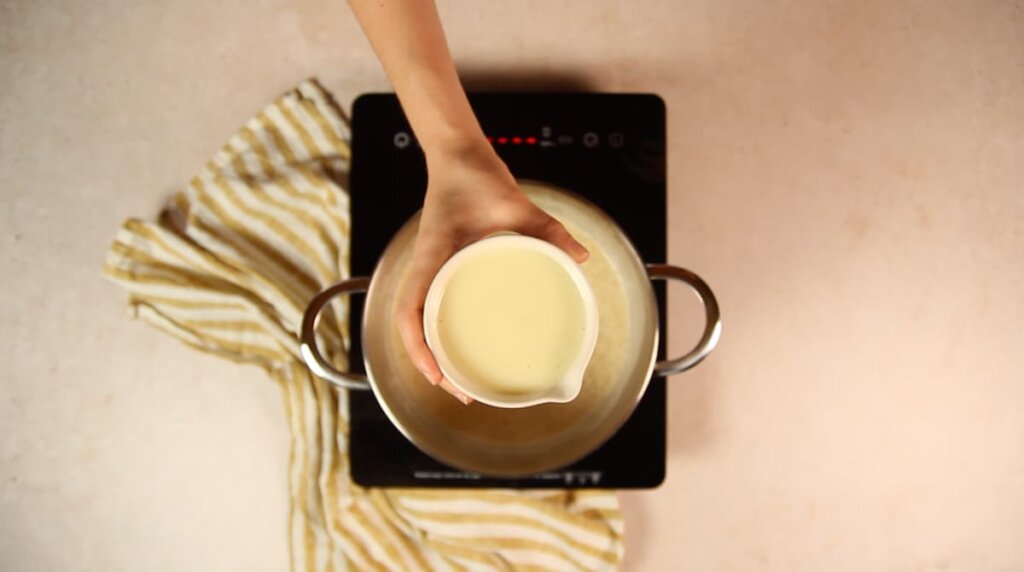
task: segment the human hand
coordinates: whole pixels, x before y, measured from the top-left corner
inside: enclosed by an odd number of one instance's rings
[[[471,399],[458,391],[443,375],[425,341],[423,329],[423,306],[428,289],[436,273],[455,252],[473,242],[495,232],[510,231],[548,241],[566,252],[578,263],[585,261],[590,253],[569,234],[563,225],[532,203],[518,187],[510,172],[489,144],[481,138],[478,142],[461,142],[453,147],[427,153],[428,187],[413,251],[413,255],[396,308],[397,327],[412,362],[431,384],[439,385],[464,403],[471,403]]]

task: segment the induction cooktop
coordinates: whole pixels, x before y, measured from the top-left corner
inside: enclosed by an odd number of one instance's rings
[[[469,100],[489,140],[516,177],[550,183],[578,193],[605,210],[624,230],[646,263],[664,263],[666,256],[666,150],[664,102],[652,94],[568,93],[470,93]],[[653,378],[632,416],[610,440],[592,454],[562,469],[520,478],[493,478],[448,467],[416,449],[390,422],[370,392],[350,391],[349,398],[351,477],[359,485],[385,487],[652,488],[664,480],[666,449],[666,389],[664,379]],[[352,112],[351,215],[351,275],[369,276],[393,234],[422,206],[427,176],[422,152],[394,94],[364,94],[355,101]],[[363,364],[359,338],[362,298],[353,298],[350,322],[353,344],[350,350],[350,364]],[[658,358],[664,358],[665,290],[663,283],[654,284],[662,330]]]

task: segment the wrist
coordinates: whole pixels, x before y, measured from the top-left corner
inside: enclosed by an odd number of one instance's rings
[[[438,141],[437,145],[426,151],[426,164],[429,181],[427,195],[429,199],[439,200],[441,196],[453,193],[457,194],[470,189],[477,195],[502,195],[511,192],[518,192],[518,188],[507,167],[490,143],[483,135],[454,137]]]
[[[433,137],[421,142],[426,160],[428,171],[446,165],[450,165],[454,162],[480,165],[492,163],[496,161],[500,162],[493,148],[482,133],[478,129],[475,133],[471,131],[451,131],[441,134],[435,133]]]
[[[447,125],[430,130],[420,138],[420,143],[426,158],[428,165],[449,160],[453,158],[459,159],[478,155],[483,151],[492,151],[491,146],[478,126],[469,126]]]

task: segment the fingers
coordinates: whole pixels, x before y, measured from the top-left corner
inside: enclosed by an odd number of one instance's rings
[[[459,391],[444,377],[432,353],[426,343],[423,328],[423,303],[433,278],[447,257],[444,252],[432,252],[428,247],[419,252],[406,277],[406,281],[396,308],[396,321],[400,336],[412,363],[432,385],[439,386],[464,404],[470,404],[473,400]]]
[[[426,378],[432,385],[439,386],[464,404],[471,404],[473,400],[461,392],[444,377],[426,343],[423,335],[422,322],[422,311],[404,309],[399,311],[396,316],[401,337],[413,364]]]
[[[529,232],[530,229],[523,233],[546,241],[554,245],[564,251],[578,263],[585,262],[589,256],[589,251],[571,235],[565,227],[557,220],[551,217],[547,217],[547,221],[533,228],[533,232]]]
[[[432,385],[438,385],[444,378],[433,356],[425,342],[422,323],[422,304],[418,309],[413,305],[400,304],[396,314],[397,326],[404,345],[414,366],[421,372]]]
[[[446,252],[428,242],[416,244],[413,260],[404,278],[405,282],[402,286],[396,308],[396,324],[405,347],[413,364],[427,379],[433,385],[439,384],[443,376],[431,352],[426,344],[423,329],[423,306],[431,281],[446,259]]]
[[[442,379],[439,385],[442,388],[464,404],[468,405],[473,402],[473,399],[462,393],[447,379]]]
[[[432,353],[425,342],[422,326],[422,311],[404,309],[397,312],[398,327],[401,337],[413,364],[426,378],[432,385],[439,386],[464,404],[471,404],[473,400],[461,392],[445,378],[437,365]]]

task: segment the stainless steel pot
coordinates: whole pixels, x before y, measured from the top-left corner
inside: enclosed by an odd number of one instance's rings
[[[372,277],[354,278],[329,287],[315,297],[306,310],[301,331],[301,349],[304,360],[315,374],[344,389],[372,390],[391,422],[417,447],[444,464],[492,476],[520,476],[564,467],[593,451],[613,435],[632,413],[651,377],[676,374],[695,366],[714,349],[721,332],[719,309],[712,291],[702,279],[684,268],[660,264],[645,265],[624,233],[604,211],[574,194],[535,182],[521,182],[521,187],[534,203],[562,222],[592,254],[582,268],[597,296],[601,327],[596,349],[585,375],[583,389],[574,401],[564,404],[547,404],[521,409],[499,409],[477,403],[466,406],[426,382],[410,362],[392,318],[394,305],[411,252],[418,225],[418,215],[406,222],[383,252]],[[651,280],[670,280],[685,282],[704,303],[706,324],[700,341],[689,353],[679,358],[655,363],[659,334],[659,321]],[[331,365],[317,346],[316,326],[322,310],[335,296],[367,291],[362,322],[362,343],[366,375],[341,371]]]

